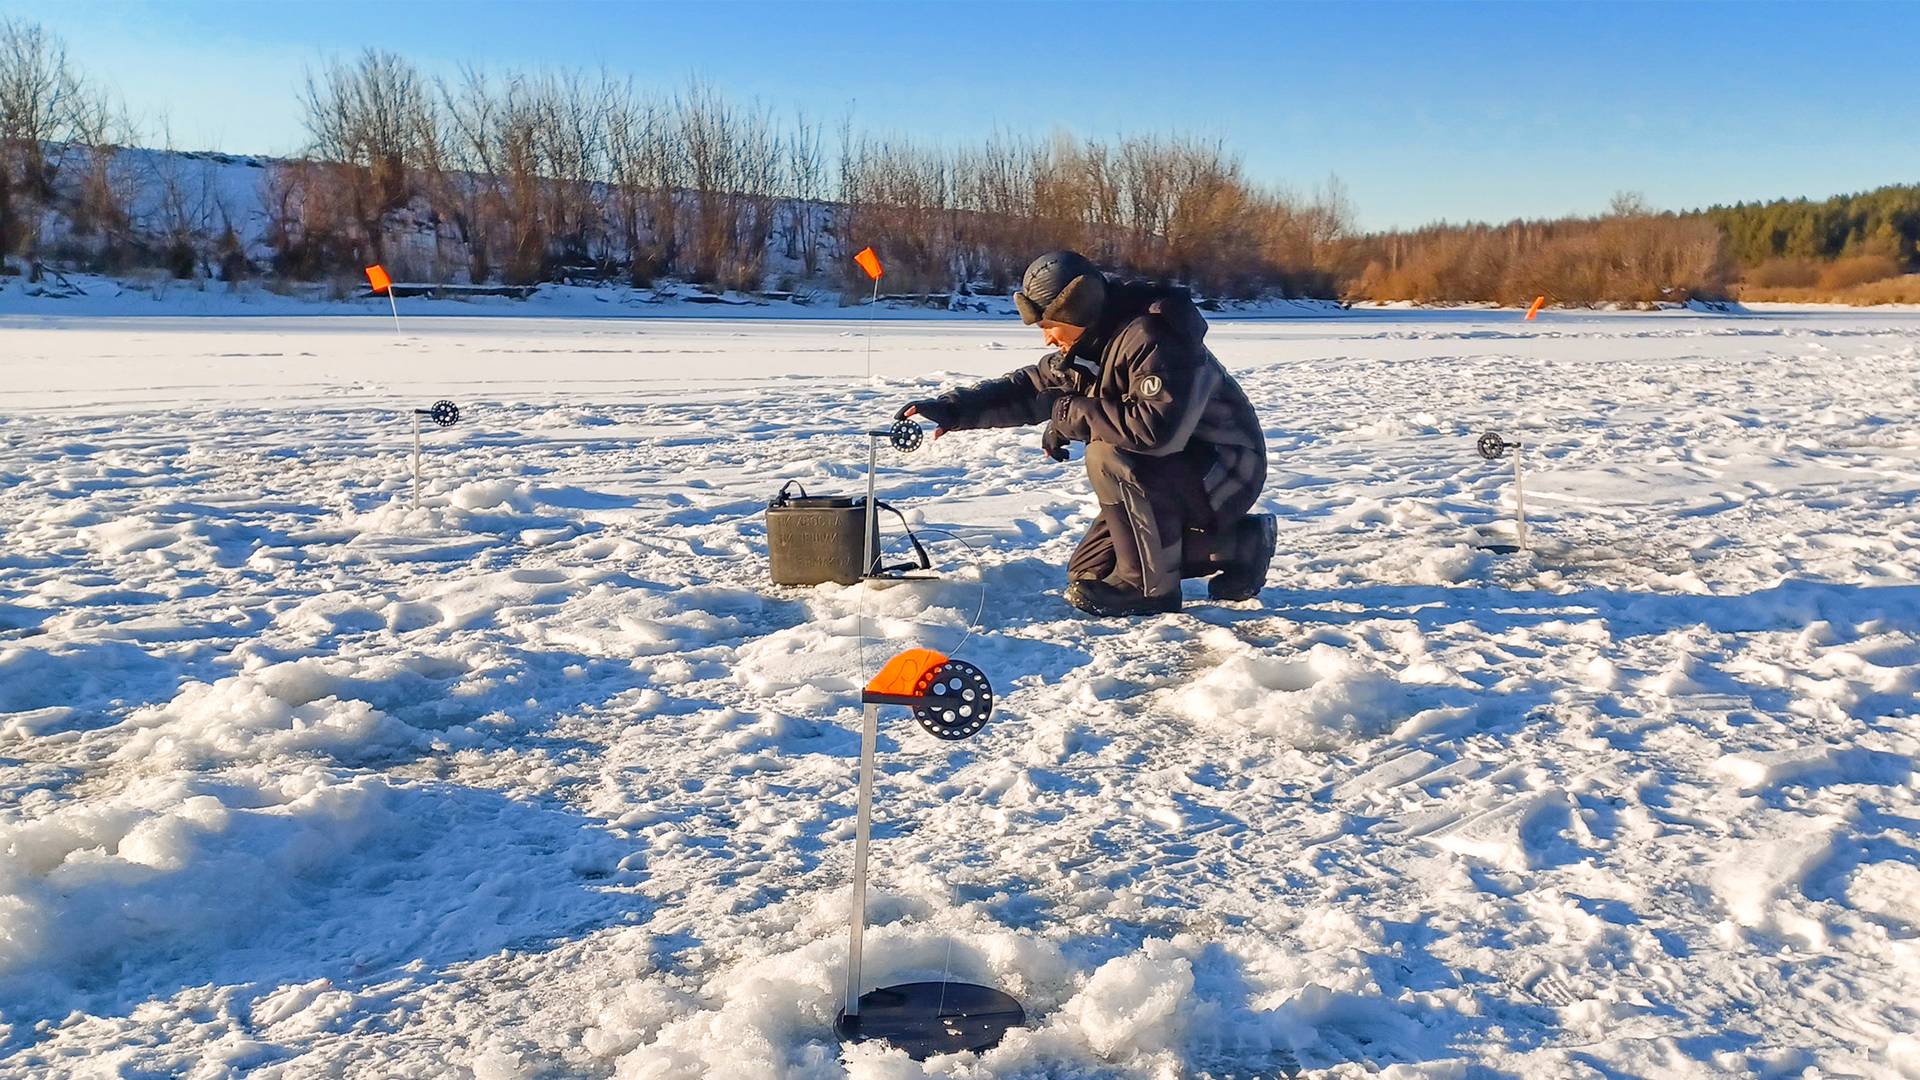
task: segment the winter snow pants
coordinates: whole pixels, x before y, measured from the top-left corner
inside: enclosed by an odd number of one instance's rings
[[[1205,450],[1158,457],[1119,450],[1099,441],[1086,444],[1085,462],[1100,508],[1099,516],[1071,558],[1068,569],[1069,580],[1100,579],[1156,597],[1178,590],[1181,578],[1208,576],[1231,562],[1249,557],[1258,531],[1242,527],[1258,491],[1249,491],[1244,501],[1217,508],[1208,503],[1204,478],[1212,457]]]

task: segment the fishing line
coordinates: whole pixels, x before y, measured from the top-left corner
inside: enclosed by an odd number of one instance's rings
[[[928,528],[924,526],[918,531],[923,534],[944,536],[965,548],[977,578],[979,586],[975,612],[963,625],[961,636],[953,646],[939,651],[949,656],[955,656],[981,626],[988,592],[980,550],[966,540],[962,535],[945,528]],[[863,686],[873,671],[867,660],[868,632],[868,603],[872,593],[862,587],[856,607],[858,622],[858,648],[856,682]],[[939,629],[950,629],[934,624],[910,619],[908,624]]]
[[[951,649],[941,650],[948,655],[957,655],[976,630],[980,627],[987,595],[987,586],[979,551],[966,541],[963,536],[948,529],[938,528],[928,528],[923,526],[919,531],[924,534],[943,535],[965,547],[978,579],[979,593],[975,614],[965,626],[964,632],[959,640]]]
[[[972,564],[979,586],[975,613],[963,625],[961,637],[945,654],[956,655],[981,624],[987,596],[987,585],[979,550],[957,533],[948,529],[923,527],[918,532],[948,537],[966,549],[968,562]],[[870,670],[867,660],[867,603],[871,594],[863,588],[857,604],[859,643],[860,682],[864,683]],[[890,437],[892,444],[903,452],[910,452],[921,445],[919,427],[908,422],[894,424]],[[951,963],[955,936],[947,931],[936,1016],[944,1014],[947,991],[951,981]],[[869,504],[877,497],[872,493],[873,455],[878,439],[869,434]],[[880,559],[877,544],[865,569],[869,576]],[[916,548],[921,546],[902,516],[902,524]]]
[[[950,932],[947,936],[947,949],[941,977],[941,996],[936,1010],[936,1014],[944,1013],[944,1006],[947,987],[950,981],[951,959],[953,948],[953,936]]]
[[[945,536],[964,547],[975,570],[979,585],[979,593],[975,614],[966,624],[961,638],[950,650],[946,650],[948,655],[957,655],[979,625],[984,612],[987,590],[983,566],[980,560],[979,551],[958,534],[948,529],[930,529],[923,527],[919,532]],[[941,974],[941,992],[936,1013],[944,1013],[947,988],[951,980],[951,961],[955,938],[951,932],[946,932],[946,951]]]

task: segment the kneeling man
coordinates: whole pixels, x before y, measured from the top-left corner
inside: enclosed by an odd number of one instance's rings
[[[1057,250],[1032,262],[1014,299],[1024,323],[1038,326],[1055,351],[1027,369],[903,406],[897,417],[923,416],[943,431],[1047,424],[1041,446],[1054,460],[1065,462],[1071,442],[1085,443],[1085,463],[1100,506],[1098,518],[1070,560],[1065,598],[1078,609],[1104,617],[1179,611],[1182,577],[1209,577],[1208,594],[1218,600],[1249,600],[1262,589],[1277,539],[1274,517],[1249,513],[1266,479],[1266,454],[1262,429],[1246,394],[1204,345],[1207,324],[1184,288],[1110,278],[1076,252]]]

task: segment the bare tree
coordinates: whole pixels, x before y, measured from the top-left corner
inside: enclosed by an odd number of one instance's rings
[[[519,285],[544,280],[550,265],[549,185],[543,171],[542,115],[550,110],[542,103],[538,87],[518,73],[510,73],[497,85],[482,70],[468,69],[457,88],[441,87],[456,156],[465,166],[468,212],[472,230],[470,272],[474,281],[488,280],[496,266],[505,281]]]
[[[787,234],[787,258],[799,260],[806,275],[811,276],[819,271],[821,221],[820,204],[825,188],[825,171],[819,127],[809,121],[805,112],[799,112],[785,143],[789,216]]]
[[[337,60],[318,73],[308,71],[301,98],[313,155],[348,167],[350,203],[370,260],[385,258],[384,218],[388,213],[406,206],[411,196],[411,172],[422,164],[421,137],[434,126],[428,116],[432,106],[428,85],[410,62],[390,52],[368,48],[352,65]]]
[[[516,74],[507,78],[496,115],[496,124],[492,134],[498,209],[508,240],[502,266],[505,281],[516,284],[535,283],[545,278],[549,262],[548,244],[550,223],[542,214],[543,196],[540,163],[539,107],[525,78]]]
[[[1643,193],[1625,190],[1614,193],[1609,203],[1607,216],[1621,218],[1647,217],[1653,212]]]
[[[108,125],[108,110],[104,97],[86,85],[69,61],[63,41],[31,22],[0,19],[0,255],[13,254],[31,259],[38,249],[40,215],[58,195],[58,177],[74,146],[88,146],[89,137],[103,137]]]
[[[465,69],[458,84],[437,83],[444,134],[441,147],[451,175],[440,204],[456,222],[467,247],[469,280],[478,283],[491,280],[504,223],[500,220],[501,182],[497,169],[499,162],[494,141],[498,106],[489,78],[481,69]]]
[[[598,261],[605,256],[608,115],[617,86],[604,77],[595,82],[575,72],[545,75],[533,88],[531,106],[535,115],[535,144],[538,155],[537,169],[542,176],[542,209],[556,260],[573,266]]]
[[[102,266],[118,267],[134,256],[133,207],[139,195],[140,179],[124,162],[126,148],[139,139],[132,122],[123,109],[113,109],[103,95],[82,96],[71,125],[71,140],[64,155],[77,161],[80,175],[71,186],[71,226],[76,237],[91,239]]]
[[[762,106],[736,107],[708,85],[695,80],[676,100],[677,137],[684,154],[686,183],[694,214],[690,270],[695,280],[736,288],[758,288],[767,246],[773,223],[773,206],[780,179],[781,150],[768,113]]]
[[[138,178],[139,186],[149,195],[151,216],[145,227],[157,245],[161,264],[176,279],[191,279],[198,275],[213,276],[212,255],[215,235],[230,222],[231,212],[218,201],[212,161],[176,153],[169,125],[161,120],[161,152],[148,156]]]

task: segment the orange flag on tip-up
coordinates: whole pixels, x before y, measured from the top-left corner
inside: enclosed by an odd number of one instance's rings
[[[386,292],[390,287],[392,283],[388,274],[380,264],[365,267],[365,273],[373,292],[378,293]]]
[[[882,265],[877,255],[871,247],[866,247],[853,258],[872,280],[878,281],[883,275]]]
[[[1528,310],[1525,316],[1525,321],[1533,321],[1546,303],[1547,297],[1543,295],[1537,297]]]

